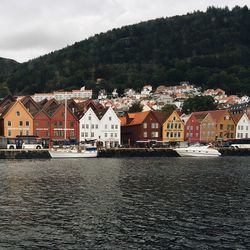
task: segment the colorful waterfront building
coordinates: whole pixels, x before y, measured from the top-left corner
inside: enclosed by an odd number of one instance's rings
[[[208,143],[211,142],[215,142],[217,139],[216,135],[217,131],[217,126],[216,122],[210,112],[205,112],[206,115],[204,119],[201,121],[200,126],[200,142]]]
[[[122,144],[124,145],[133,146],[137,144],[135,143],[147,143],[153,141],[162,141],[162,127],[156,115],[153,111],[147,111],[143,112],[133,113],[128,113],[126,116],[120,117],[121,123],[121,136]]]
[[[163,139],[164,142],[180,142],[184,141],[184,123],[181,118],[177,111],[173,111],[173,112],[169,114],[163,125],[162,131]]]
[[[236,129],[235,138],[238,139],[246,138],[250,138],[250,120],[246,113],[240,114],[231,115],[235,123]]]
[[[189,142],[191,143],[200,142],[201,140],[201,133],[200,135],[201,127],[201,123],[207,115],[209,113],[205,112],[193,112],[188,119],[185,124],[184,133],[184,140]]]
[[[33,118],[31,114],[19,100],[17,100],[12,102],[8,103],[2,107],[0,118],[0,127],[1,135],[6,137],[13,138],[19,135],[33,135]]]

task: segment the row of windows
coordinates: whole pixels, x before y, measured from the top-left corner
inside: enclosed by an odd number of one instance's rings
[[[29,121],[25,121],[25,125],[27,127],[29,127],[30,124]],[[24,122],[24,121],[19,121],[19,126],[23,126]],[[8,121],[8,126],[11,127],[12,125],[12,121]]]
[[[186,137],[188,138],[192,138],[194,134],[192,133],[186,133]],[[200,135],[197,133],[195,133],[196,138]]]
[[[224,130],[222,129],[227,128],[227,130],[234,130],[234,125],[232,125],[228,124],[226,128],[226,124],[224,127],[224,124],[220,124],[220,127],[219,125],[220,130]]]
[[[19,130],[19,135],[22,135],[20,136],[25,135],[29,135],[29,130]],[[8,130],[8,136],[12,136],[12,131],[10,130]]]
[[[151,138],[157,138],[159,136],[158,132],[151,132]],[[146,132],[144,132],[143,135],[144,138],[147,138],[148,137],[148,133]]]
[[[88,118],[89,121],[93,120],[92,119],[91,115],[89,115]],[[112,119],[112,117],[109,117],[109,121],[113,120]]]
[[[239,126],[241,125],[238,125],[238,130],[244,130],[244,127],[243,125]],[[246,128],[246,130],[248,130],[248,126],[245,126]]]
[[[54,130],[53,135],[59,137],[65,136],[64,135],[64,131],[62,130]],[[74,130],[70,130],[72,131],[69,131],[69,135],[70,137],[74,137],[75,135],[75,134]]]
[[[98,124],[90,124],[92,125],[88,124],[82,124],[82,129],[86,129],[84,128],[89,129],[89,128],[94,129],[98,129],[99,125],[98,127]],[[112,129],[118,129],[118,125],[113,125],[113,124],[109,127]],[[108,129],[108,126],[109,125],[105,124],[105,129]]]
[[[53,123],[54,127],[63,127],[64,126],[64,122],[60,121],[54,121]],[[74,120],[73,122],[72,120],[69,124],[70,129],[71,128],[74,128],[75,124]]]
[[[81,137],[90,138],[88,137],[92,138],[95,138],[95,133],[93,132],[87,133],[89,132],[82,132],[81,135]],[[110,138],[117,138],[118,136],[118,134],[116,133],[110,133]],[[107,138],[108,137],[108,133],[104,133],[104,137]]]
[[[177,129],[181,129],[181,123],[167,123],[167,128],[169,129],[173,129],[173,128]]]
[[[191,130],[191,132],[194,128],[195,127],[194,126],[190,125],[192,126],[187,126],[186,128],[187,130]],[[195,128],[197,129],[195,130],[199,130],[199,126],[197,126]]]
[[[167,132],[166,135],[167,138],[180,138],[181,137],[181,133],[179,132]]]
[[[157,128],[159,128],[159,124],[157,123],[151,123],[151,127],[152,129]],[[146,129],[148,128],[148,124],[147,123],[143,123],[143,128]]]
[[[248,133],[245,133],[245,137],[244,137],[244,133],[237,133],[237,138],[244,138],[248,138]]]

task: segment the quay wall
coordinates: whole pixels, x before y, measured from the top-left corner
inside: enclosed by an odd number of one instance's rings
[[[176,157],[180,156],[172,149],[168,148],[114,148],[110,149],[103,149],[98,152],[98,157],[108,158],[137,157]],[[27,150],[22,149],[18,150],[12,150],[0,150],[0,159],[50,159],[51,157],[48,150]],[[222,156],[250,156],[250,149],[246,149],[224,148],[217,149],[221,152]]]
[[[51,158],[49,153],[48,150],[27,150],[22,149],[18,150],[14,149],[15,150],[11,149],[12,150],[0,150],[0,159],[47,159]]]

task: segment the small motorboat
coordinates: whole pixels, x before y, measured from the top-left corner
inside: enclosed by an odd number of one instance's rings
[[[201,145],[197,144],[192,146],[187,147],[177,148],[173,149],[182,157],[189,157],[187,156],[196,157],[216,157],[221,156],[221,154],[217,149],[213,148],[211,144],[207,145]]]
[[[49,150],[49,155],[50,153],[51,158],[93,158],[97,157],[98,153],[98,151],[96,147],[94,146],[88,146],[84,147],[80,147],[64,148],[53,148]]]

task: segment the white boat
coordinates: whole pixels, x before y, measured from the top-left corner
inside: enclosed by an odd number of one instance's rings
[[[98,153],[97,148],[93,146],[90,147],[80,148],[73,147],[75,148],[59,148],[51,149],[50,148],[49,153],[52,158],[93,158],[97,157]]]
[[[192,146],[180,148],[175,148],[174,150],[182,157],[192,156],[193,157],[216,157],[221,156],[221,153],[216,149],[211,147],[211,145],[194,145]]]

